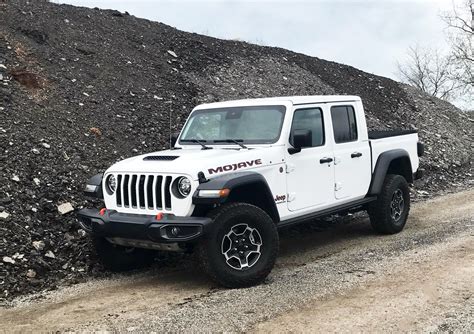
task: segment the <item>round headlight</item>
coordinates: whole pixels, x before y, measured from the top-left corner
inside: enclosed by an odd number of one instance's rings
[[[116,177],[115,179],[114,175],[110,175],[107,177],[106,184],[108,189],[111,193],[112,195],[115,192],[116,188]]]
[[[177,185],[177,189],[178,191],[181,196],[185,197],[189,195],[191,191],[191,181],[186,177],[181,177],[178,181]]]

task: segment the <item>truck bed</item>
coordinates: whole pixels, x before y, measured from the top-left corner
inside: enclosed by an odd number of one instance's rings
[[[387,131],[368,131],[369,139],[372,155],[372,171],[374,171],[379,155],[387,151],[394,150],[403,150],[407,152],[410,158],[412,170],[417,171],[419,162],[417,151],[418,135],[416,130],[389,130]]]
[[[410,134],[417,133],[417,130],[402,130],[399,129],[395,130],[384,130],[368,131],[368,135],[369,139],[379,139],[397,136],[406,135]]]

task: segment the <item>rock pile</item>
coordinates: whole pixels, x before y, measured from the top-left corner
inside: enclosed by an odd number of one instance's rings
[[[79,228],[73,211],[86,205],[81,193],[87,178],[118,160],[140,153],[167,148],[169,133],[180,128],[192,107],[199,103],[226,99],[299,94],[343,94],[360,95],[365,103],[371,128],[416,128],[427,145],[427,155],[422,164],[427,176],[417,187],[420,196],[472,182],[473,117],[462,113],[453,106],[389,79],[366,73],[351,67],[277,48],[263,47],[242,42],[221,40],[180,31],[168,26],[114,11],[80,8],[41,1],[12,0],[0,3],[0,227],[0,297],[7,298],[45,288],[51,288],[60,283],[77,281],[101,273],[94,260],[84,231]]]

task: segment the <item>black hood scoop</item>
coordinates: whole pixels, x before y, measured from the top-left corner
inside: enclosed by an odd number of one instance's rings
[[[180,157],[178,156],[164,156],[155,155],[157,156],[150,155],[152,156],[147,156],[142,159],[145,161],[172,161]]]

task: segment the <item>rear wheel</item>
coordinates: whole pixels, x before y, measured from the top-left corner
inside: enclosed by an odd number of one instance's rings
[[[105,269],[116,272],[126,271],[146,267],[152,264],[155,254],[152,250],[122,246],[113,244],[104,238],[100,237],[94,237],[93,240],[94,247],[101,263]]]
[[[410,208],[410,196],[408,184],[404,177],[399,175],[388,174],[385,179],[381,192],[377,200],[370,204],[368,211],[372,227],[379,233],[388,234],[394,234],[402,231],[406,223],[406,222]]]
[[[233,288],[251,286],[262,282],[268,275],[274,266],[279,246],[279,238],[275,224],[265,211],[255,206],[245,203],[231,203],[219,207],[211,212],[210,216],[215,222],[210,232],[200,244],[199,249],[199,255],[202,266],[209,276],[221,285]]]

